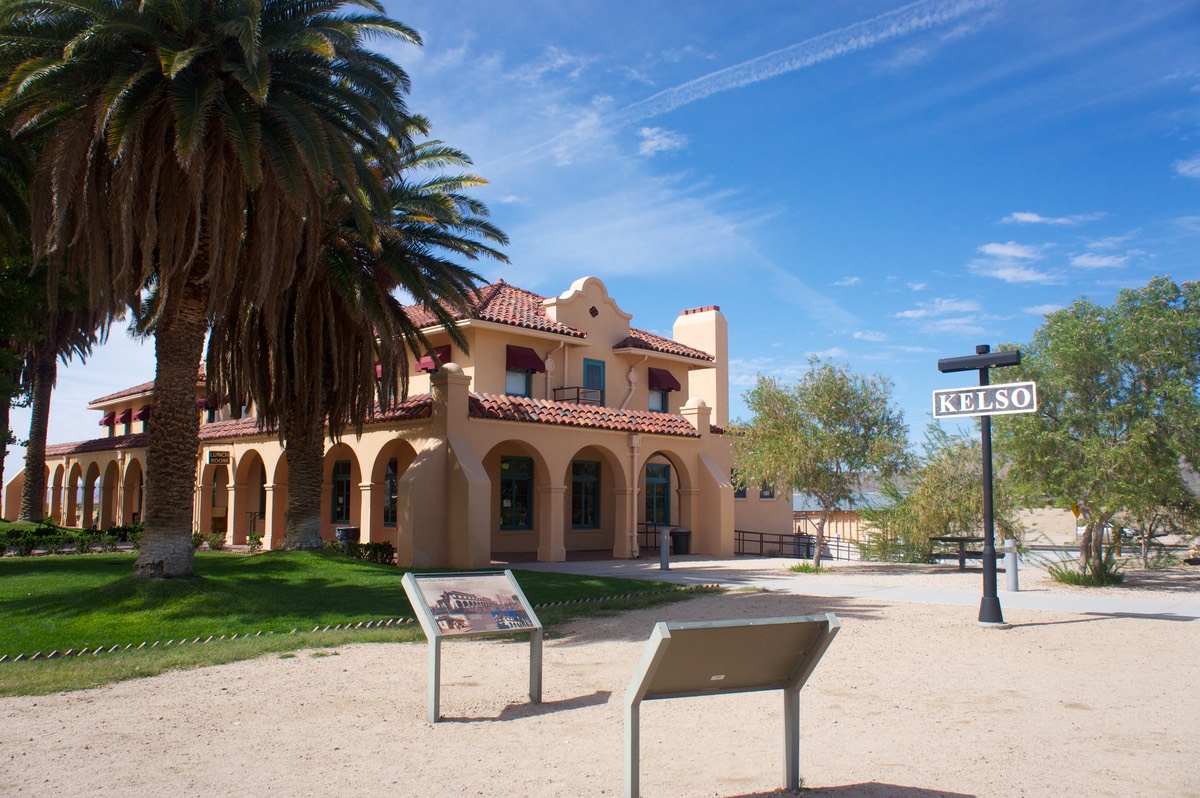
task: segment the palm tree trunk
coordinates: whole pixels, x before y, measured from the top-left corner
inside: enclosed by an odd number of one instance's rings
[[[10,426],[11,396],[6,397],[0,396],[0,493],[4,485],[4,462],[7,456],[11,432]]]
[[[169,297],[155,331],[156,372],[153,393],[153,413],[148,444],[144,523],[140,554],[134,566],[135,574],[149,579],[191,576],[194,550],[191,542],[198,444],[199,414],[196,407],[196,386],[201,353],[207,326],[204,312],[205,290],[189,282],[181,291]]]
[[[25,477],[18,519],[24,521],[41,522],[45,512],[45,454],[51,398],[57,375],[57,358],[54,350],[48,346],[35,347],[34,353],[31,415],[29,437],[26,446]]]
[[[323,482],[324,426],[322,420],[315,423],[288,425],[285,446],[288,469],[287,515],[284,548],[288,550],[307,549],[319,549],[323,546],[320,511]]]

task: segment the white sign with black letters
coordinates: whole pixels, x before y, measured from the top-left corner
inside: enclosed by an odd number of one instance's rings
[[[944,418],[1010,414],[1036,412],[1037,408],[1036,384],[1032,381],[973,387],[937,390],[933,391],[933,414],[935,418]]]

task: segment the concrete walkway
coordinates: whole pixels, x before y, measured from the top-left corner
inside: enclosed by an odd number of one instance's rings
[[[979,606],[982,586],[973,590],[922,586],[868,584],[856,582],[852,573],[839,574],[835,571],[817,576],[789,573],[780,559],[744,557],[724,559],[695,554],[671,557],[670,570],[662,571],[658,559],[518,563],[510,567],[518,569],[665,581],[685,585],[718,585],[732,589],[748,587],[813,596],[867,599],[886,602],[907,602],[944,605]],[[1150,619],[1189,621],[1200,620],[1200,597],[1192,591],[1176,595],[1161,593],[1152,598],[1089,594],[1085,592],[1059,593],[1045,591],[1007,592],[1002,573],[999,577],[999,598],[1002,608],[1138,617]]]

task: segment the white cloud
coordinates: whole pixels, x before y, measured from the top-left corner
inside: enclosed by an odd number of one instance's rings
[[[917,308],[899,312],[894,314],[897,318],[906,319],[928,318],[947,315],[953,313],[967,313],[979,311],[981,307],[978,303],[972,300],[963,300],[948,298],[936,298],[928,302],[918,303]]]
[[[1133,231],[1123,235],[1109,236],[1092,241],[1087,244],[1088,249],[1115,249],[1120,247],[1134,238],[1139,231]]]
[[[928,288],[928,284],[924,282],[911,282],[907,284],[911,291],[917,292],[925,290]]]
[[[881,342],[887,340],[889,336],[885,333],[876,331],[860,331],[862,330],[853,332],[852,337],[858,340],[861,340],[873,342]]]
[[[1181,160],[1175,162],[1174,167],[1177,173],[1185,177],[1200,179],[1200,154],[1189,159]]]
[[[985,330],[979,323],[978,316],[963,316],[932,320],[922,325],[922,331],[929,334],[938,335],[981,335]]]
[[[854,286],[861,282],[861,278],[857,276],[851,276],[836,281],[832,284],[835,286],[842,287]]]
[[[645,156],[651,156],[661,153],[685,148],[688,143],[688,137],[683,134],[657,127],[644,127],[639,130],[641,140],[638,149],[639,154]]]
[[[1022,309],[1023,313],[1031,315],[1047,315],[1062,309],[1064,306],[1052,303],[1027,307]]]
[[[549,74],[564,74],[571,79],[577,79],[586,67],[591,63],[591,59],[574,55],[558,47],[551,46],[547,48],[542,57],[538,60],[515,72],[514,76],[519,80],[530,83],[536,83]]]
[[[1051,284],[1061,282],[1061,278],[1054,274],[1037,269],[1022,263],[1002,260],[976,260],[969,264],[970,271],[976,275],[997,279],[1010,284],[1034,283],[1041,284]]]
[[[844,348],[834,346],[824,350],[807,352],[807,356],[822,359],[835,359],[847,357],[848,353]]]
[[[1040,247],[1021,244],[1011,241],[1006,243],[989,243],[979,247],[978,251],[986,255],[997,258],[1031,260],[1041,260],[1042,256]]]
[[[1080,214],[1056,217],[1049,217],[1033,212],[1023,211],[1021,212],[1013,212],[1001,219],[1001,223],[1061,225],[1072,225],[1094,220],[1104,217],[1103,213]]]
[[[1085,253],[1080,255],[1074,256],[1071,260],[1072,265],[1081,268],[1091,269],[1100,268],[1120,268],[1125,266],[1128,261],[1128,257],[1121,255],[1101,255],[1093,253]]]

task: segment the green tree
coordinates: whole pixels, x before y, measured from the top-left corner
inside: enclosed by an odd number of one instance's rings
[[[1047,498],[1061,508],[1075,508],[1084,527],[1080,553],[1081,572],[1101,581],[1106,573],[1104,530],[1119,514],[1144,515],[1150,508],[1171,506],[1190,496],[1181,472],[1184,464],[1196,465],[1200,442],[1200,284],[1159,277],[1141,288],[1122,290],[1111,307],[1100,306],[1085,298],[1048,316],[1024,353],[1017,377],[1037,382],[1039,411],[995,419],[999,450],[1010,464],[1009,475],[1028,497]]]
[[[902,412],[891,403],[891,382],[882,376],[860,376],[846,367],[810,359],[810,370],[792,387],[760,374],[753,389],[744,395],[754,420],[734,425],[731,437],[740,479],[769,481],[788,489],[806,493],[815,498],[822,511],[817,526],[813,567],[820,567],[825,527],[829,513],[840,506],[850,506],[861,491],[861,479],[867,475],[888,478],[907,462],[907,437]]]
[[[365,420],[407,393],[408,354],[421,358],[431,347],[395,295],[397,291],[428,306],[440,319],[453,340],[464,352],[468,346],[450,311],[464,309],[481,277],[446,256],[507,258],[484,242],[508,243],[505,235],[486,221],[487,207],[461,192],[487,182],[474,175],[423,175],[443,168],[469,165],[468,156],[433,140],[406,149],[375,218],[364,224],[342,192],[333,189],[324,208],[320,255],[303,288],[262,307],[249,300],[239,312],[244,325],[217,325],[210,339],[208,362],[215,370],[218,394],[244,386],[253,400],[260,423],[277,425],[288,459],[286,549],[320,548],[322,544],[320,511],[326,429],[335,441],[350,424],[359,429]],[[427,121],[415,117],[409,130],[412,135],[428,133]]]
[[[977,534],[983,527],[982,448],[978,435],[951,434],[934,422],[927,426],[923,454],[913,468],[904,474],[902,480],[885,482],[882,492],[889,503],[885,506],[861,510],[860,514],[869,524],[866,534],[868,552],[881,559],[911,562],[927,562],[932,550],[931,537]],[[1021,528],[1016,518],[1016,507],[1003,479],[994,474],[993,512],[995,525],[1002,538],[1020,538]]]
[[[370,163],[391,164],[409,118],[401,98],[409,82],[399,66],[362,46],[366,37],[376,35],[420,43],[414,31],[385,16],[377,0],[209,0],[184,4],[162,0],[0,0],[0,99],[20,136],[48,128],[54,132],[39,160],[34,185],[33,241],[35,254],[47,256],[52,277],[85,278],[95,307],[121,303],[137,308],[148,285],[157,292],[148,323],[155,336],[156,368],[142,546],[134,571],[141,576],[182,576],[192,573],[191,516],[199,420],[194,403],[197,371],[209,320],[226,315],[231,296],[250,294],[260,306],[287,293],[319,253],[319,217],[331,183],[341,187],[365,219],[371,198],[384,189]]]
[[[107,313],[94,307],[82,290],[59,286],[56,306],[47,308],[45,262],[43,261],[28,275],[33,287],[26,311],[31,317],[28,325],[29,335],[23,342],[25,361],[25,382],[28,386],[31,410],[29,435],[26,441],[25,474],[18,519],[25,521],[42,521],[45,511],[46,473],[45,457],[52,392],[56,384],[59,360],[65,364],[75,357],[84,360],[91,354],[93,347],[107,336],[110,319]]]

